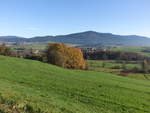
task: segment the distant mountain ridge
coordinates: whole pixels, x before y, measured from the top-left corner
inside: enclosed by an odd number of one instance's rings
[[[27,41],[27,38],[15,36],[0,36],[0,41],[3,42],[20,42]]]
[[[68,43],[72,44],[87,45],[95,46],[95,45],[112,46],[145,46],[150,46],[150,38],[141,36],[133,35],[116,35],[109,33],[101,33],[93,31],[88,31],[84,32],[76,33],[67,35],[49,36],[45,36],[29,38],[26,38],[14,36],[0,36],[0,41],[3,42],[53,42]]]

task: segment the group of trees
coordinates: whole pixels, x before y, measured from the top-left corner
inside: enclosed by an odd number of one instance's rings
[[[148,73],[150,70],[150,68],[147,60],[143,60],[143,62],[141,64],[142,70],[144,73]]]
[[[131,52],[114,51],[106,50],[107,51],[100,50],[102,51],[95,51],[91,52],[83,51],[84,57],[85,59],[98,60],[122,60],[131,61],[135,61],[147,59],[149,61],[150,58],[137,53]]]
[[[126,71],[132,71],[136,72],[149,73],[150,71],[149,65],[150,63],[150,58],[139,54],[138,53],[130,52],[112,51],[95,51],[91,52],[83,51],[83,53],[80,49],[76,48],[69,47],[61,43],[50,43],[44,51],[37,54],[34,53],[32,49],[25,50],[21,53],[13,51],[11,51],[13,50],[4,44],[1,44],[0,47],[0,55],[11,56],[16,57],[20,57],[28,59],[37,60],[44,62],[50,63],[52,64],[66,68],[75,69],[86,69],[87,67],[87,66],[84,59],[97,60],[115,60],[134,61],[140,61],[141,63],[141,69],[137,69],[137,68],[131,70],[127,70],[125,65],[123,62],[123,69]],[[103,68],[105,65],[106,64],[103,64]]]
[[[5,45],[6,44],[1,44],[0,47],[0,55],[9,56],[11,56],[13,54],[10,48]]]
[[[76,48],[69,47],[63,44],[59,43],[55,43],[53,44],[49,44],[47,48],[45,54],[46,52],[46,55],[48,63],[49,63],[60,66],[65,68],[78,69],[85,69],[86,65],[84,60],[83,55],[80,49]]]
[[[25,49],[25,50],[21,52],[15,51],[8,46],[7,46],[4,44],[0,44],[0,55],[8,56],[17,57],[28,59],[37,60],[42,61],[43,60],[43,56],[40,54],[34,54],[32,51],[32,49]]]
[[[141,66],[139,67],[135,66],[135,67],[128,69],[130,68],[126,68],[126,63],[125,61],[123,65],[122,63],[122,69],[121,67],[122,71],[122,72],[129,73],[146,73],[144,74],[149,73],[150,73],[150,63],[145,59],[142,61],[135,62]]]
[[[63,44],[59,43],[56,43],[52,44],[48,44],[48,45],[45,51],[41,51],[41,52],[35,54],[32,49],[26,49],[20,52],[18,51],[12,51],[9,47],[4,44],[0,45],[0,55],[11,56],[16,57],[20,57],[22,58],[36,60],[49,63],[52,64],[66,68],[75,69],[84,69],[86,68],[86,64],[84,59],[83,56],[82,51],[80,49],[76,48],[69,47]]]
[[[31,49],[27,50],[20,55],[21,57],[27,59],[36,60],[44,62],[44,54],[42,52],[37,54],[33,53]]]
[[[121,67],[119,66],[112,67],[115,69],[119,69],[121,68],[122,70],[122,72],[127,73],[150,73],[150,57],[142,55],[138,53],[133,52],[129,52],[115,51],[105,50],[107,51],[101,50],[97,51],[83,51],[84,57],[85,59],[90,60],[110,60],[123,61],[122,64],[122,66]],[[126,68],[126,62],[128,62],[129,61],[137,61],[137,63],[141,66],[139,67],[135,67],[131,69]],[[103,62],[102,67],[105,67],[105,63],[104,64]]]

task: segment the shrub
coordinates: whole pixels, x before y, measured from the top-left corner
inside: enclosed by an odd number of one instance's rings
[[[103,69],[106,65],[106,63],[104,61],[102,64]]]
[[[1,109],[0,108],[0,113],[5,113],[5,111]]]
[[[53,43],[55,44],[49,44],[46,50],[46,54],[48,62],[49,63],[60,66],[65,68],[78,69],[85,69],[86,66],[85,63],[83,56],[83,55],[80,49],[76,48],[72,48],[67,46],[63,44],[57,43]]]
[[[32,54],[25,54],[24,57],[25,59],[29,59],[34,60],[43,61],[43,56],[39,54],[40,55]]]
[[[126,64],[126,62],[124,60],[122,63],[122,69],[125,70],[127,69]]]
[[[121,66],[117,65],[115,66],[114,66],[110,69],[122,69]]]
[[[9,56],[11,56],[12,53],[10,48],[5,45],[6,44],[1,44],[0,47],[0,55]]]
[[[144,60],[143,61],[141,65],[142,70],[144,73],[148,73],[149,69],[148,61],[146,59]]]
[[[25,112],[29,113],[33,113],[34,111],[32,106],[28,104],[26,104],[23,109],[24,109]]]
[[[139,69],[139,68],[135,66],[136,67],[134,67],[130,69],[123,69],[122,72],[125,73],[141,73],[141,69]]]

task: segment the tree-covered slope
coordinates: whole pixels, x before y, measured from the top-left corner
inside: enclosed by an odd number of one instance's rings
[[[91,31],[85,31],[87,32],[76,33],[67,35],[51,36],[45,36],[29,38],[23,38],[11,36],[4,37],[2,36],[0,37],[0,41],[7,42],[54,42],[65,43],[81,45],[95,46],[150,46],[150,39],[146,37],[139,36],[133,35],[116,35],[109,33],[102,33]]]
[[[15,101],[19,107],[25,103],[32,105],[35,109],[39,108],[43,111],[47,111],[50,113],[150,113],[150,82],[148,81],[137,80],[118,76],[106,73],[75,70],[69,70],[57,67],[49,64],[43,63],[36,61],[14,58],[0,56],[0,94],[4,97]],[[0,109],[3,107],[0,101]]]

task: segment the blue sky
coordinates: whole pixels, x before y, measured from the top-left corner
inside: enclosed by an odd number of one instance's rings
[[[28,37],[48,35],[55,35],[66,34],[85,31],[90,30],[101,32],[110,32],[116,34],[120,34],[124,35],[133,34],[141,35],[150,37],[150,0],[0,0],[0,35],[15,35],[19,36]]]

